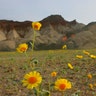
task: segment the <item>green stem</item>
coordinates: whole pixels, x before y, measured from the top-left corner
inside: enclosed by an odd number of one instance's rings
[[[30,58],[31,56],[30,60],[33,58],[34,45],[35,43],[36,32],[37,31],[33,30],[33,38],[32,43],[30,43],[32,47],[32,54],[30,51]],[[30,66],[32,70],[34,69],[34,65],[31,65],[31,61],[30,64]]]
[[[28,56],[26,52],[27,51],[24,52],[27,58],[28,58]]]
[[[32,53],[34,51],[34,47],[36,34],[34,33],[36,33],[34,29],[33,33],[34,31],[33,35],[33,39],[32,46]]]
[[[36,88],[37,96],[39,96],[39,88],[38,87]]]
[[[24,66],[28,72],[28,65],[26,64],[24,64]],[[26,52],[24,52],[27,59],[28,58],[29,58]],[[28,63],[29,63],[29,62],[28,61]]]

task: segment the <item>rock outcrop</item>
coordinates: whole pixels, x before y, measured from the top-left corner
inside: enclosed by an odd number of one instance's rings
[[[35,48],[36,50],[57,49],[61,49],[64,44],[66,44],[67,45],[69,49],[73,49],[80,48],[78,49],[87,48],[96,48],[96,23],[91,23],[87,25],[81,24],[83,23],[79,23],[75,20],[71,21],[70,22],[65,20],[61,15],[53,15],[49,16],[38,22],[42,23],[42,27],[41,30],[36,32]],[[30,42],[32,42],[33,38],[33,30],[31,24],[33,22],[29,21],[22,22],[12,21],[4,20],[0,20],[0,51],[11,51],[15,50],[18,45],[19,44],[23,43],[27,43],[29,46],[30,48]]]
[[[79,31],[78,35],[77,33],[75,37],[70,40],[76,41],[75,42],[80,50],[81,49],[84,48],[82,49],[89,48],[96,48],[96,22],[91,22],[93,23],[90,23],[81,29],[81,31]]]

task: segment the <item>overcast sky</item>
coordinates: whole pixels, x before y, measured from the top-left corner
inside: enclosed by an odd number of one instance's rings
[[[57,14],[62,16],[65,20],[70,21],[74,20],[75,19],[78,21],[76,22],[87,24],[91,22],[95,22],[96,20],[96,0],[0,0],[0,20],[3,19],[18,21],[24,21],[28,20],[33,21],[39,21],[51,15],[53,15]]]

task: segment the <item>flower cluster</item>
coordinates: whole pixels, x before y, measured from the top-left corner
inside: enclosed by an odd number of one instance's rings
[[[24,77],[22,81],[23,85],[24,86],[28,88],[26,89],[36,89],[37,90],[38,87],[39,89],[39,87],[43,80],[42,81],[43,78],[40,73],[41,72],[38,72],[34,69],[36,68],[32,69],[32,71],[24,75]],[[70,83],[67,79],[61,78],[62,79],[57,79],[54,83],[54,87],[55,89],[60,91],[64,91],[71,88],[72,85],[71,82]],[[42,24],[38,22],[34,22],[33,21],[32,26],[34,33],[32,45],[32,51],[33,53],[35,38],[35,31],[39,31],[42,25]],[[20,44],[17,48],[17,51],[21,53],[24,53],[25,51],[25,54],[28,49],[28,45],[26,43],[22,43],[24,44]],[[33,59],[30,60],[30,61],[34,66],[38,64],[38,60],[37,60],[33,58]],[[55,71],[54,70],[51,74],[51,77],[56,77],[57,76],[57,72]],[[70,64],[67,65],[71,68],[69,69],[73,69],[73,66]],[[39,94],[38,91],[36,91],[39,95],[40,94],[42,93],[41,90],[39,90]],[[65,45],[64,44],[63,49],[66,49],[68,47]],[[45,91],[50,95],[49,93],[51,92]],[[49,84],[50,86],[50,81]],[[44,91],[43,89],[42,91]]]

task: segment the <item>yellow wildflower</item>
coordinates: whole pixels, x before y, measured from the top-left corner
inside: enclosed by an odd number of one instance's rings
[[[76,55],[77,58],[82,59],[84,57],[81,55]]]
[[[55,82],[55,89],[61,91],[65,91],[66,89],[70,89],[71,87],[71,82],[70,82],[66,79],[57,79]]]
[[[25,86],[29,89],[33,89],[33,88],[38,86],[42,81],[42,78],[39,72],[34,71],[32,72],[31,72],[27,74],[24,76],[24,80],[22,80],[23,86]]]
[[[90,55],[90,56],[92,59],[96,59],[96,56],[94,55]]]
[[[89,84],[90,89],[93,89],[93,84]]]
[[[21,44],[16,48],[18,52],[22,53],[27,51],[28,47],[29,46],[25,43],[24,43],[22,44]]]
[[[90,74],[89,74],[86,76],[90,79],[92,79],[92,75]]]
[[[68,67],[71,69],[73,69],[73,67],[71,63],[68,63]]]
[[[63,45],[62,49],[67,49],[67,45]]]
[[[41,23],[37,22],[33,22],[32,24],[32,28],[35,30],[40,30],[40,29],[42,25]]]
[[[57,72],[53,71],[51,74],[52,77],[55,77],[57,74]]]
[[[84,50],[83,53],[89,56],[91,54],[89,52]]]

